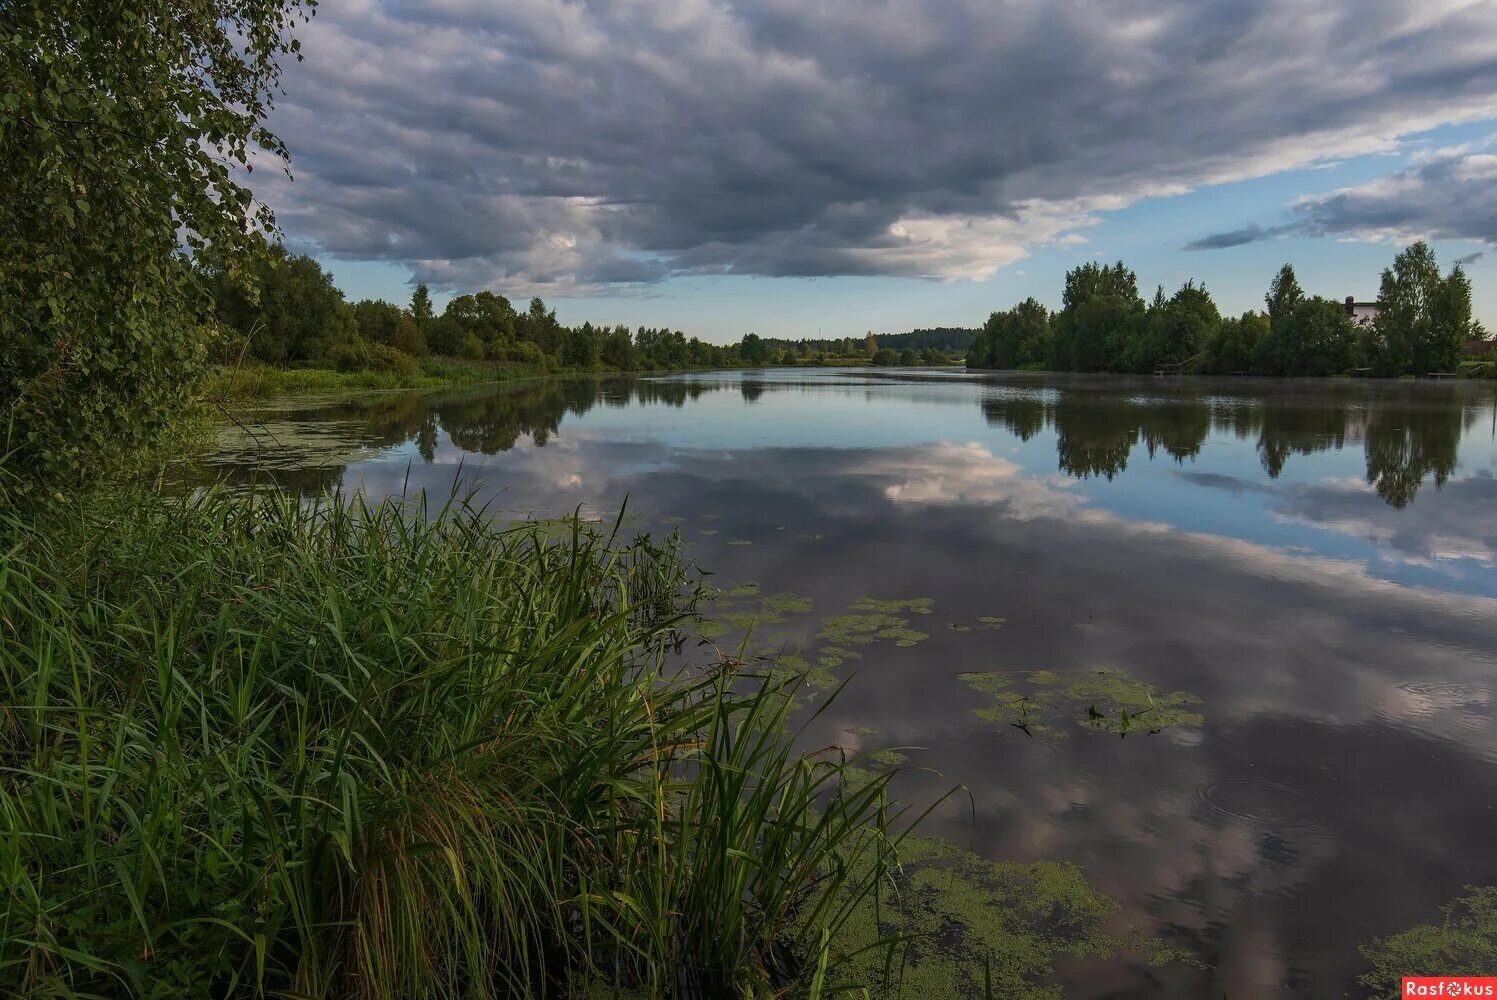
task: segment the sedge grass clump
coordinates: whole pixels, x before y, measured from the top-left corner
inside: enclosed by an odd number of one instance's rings
[[[37,510],[0,506],[0,994],[42,996],[532,997],[596,993],[677,997],[794,991],[825,974],[829,942],[860,896],[852,875],[883,851],[881,783],[845,790],[834,761],[792,752],[786,692],[716,668],[666,668],[698,593],[674,542],[628,541],[576,525],[560,538],[535,526],[499,527],[458,501],[434,513],[412,505],[209,493],[188,497],[115,496]]]

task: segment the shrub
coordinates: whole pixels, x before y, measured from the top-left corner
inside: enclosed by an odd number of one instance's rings
[[[361,337],[355,336],[335,343],[328,351],[328,359],[339,371],[352,372],[370,371],[390,374],[405,378],[414,377],[419,367],[415,360],[389,345],[370,342]]]
[[[458,356],[468,360],[483,360],[486,354],[483,342],[472,332],[464,334],[458,346],[457,351]]]
[[[548,359],[544,351],[536,343],[529,341],[519,341],[506,344],[502,354],[503,360],[517,364],[545,367]]]

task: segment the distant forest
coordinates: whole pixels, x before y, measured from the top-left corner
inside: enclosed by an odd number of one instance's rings
[[[865,356],[882,348],[902,353],[907,350],[919,352],[934,351],[964,356],[982,330],[978,328],[954,328],[942,327],[895,334],[868,334],[863,337],[786,339],[770,337],[764,338],[766,344],[783,351],[793,350],[802,356],[819,353],[837,357]]]
[[[980,332],[979,328],[961,328],[940,327],[928,329],[918,329],[906,333],[887,335],[875,335],[879,346],[901,351],[908,349],[920,351],[933,348],[937,350],[964,353],[968,350]]]
[[[503,295],[487,290],[455,296],[437,313],[426,285],[417,286],[408,306],[377,300],[347,301],[331,276],[315,259],[269,244],[249,274],[211,267],[205,270],[221,332],[220,361],[254,360],[273,365],[329,366],[344,370],[414,372],[419,358],[437,355],[542,371],[669,370],[722,367],[849,364],[936,365],[960,363],[977,330],[919,330],[905,334],[824,340],[765,338],[750,332],[731,345],[713,344],[672,329],[584,324],[566,327],[538,296],[519,308]]]

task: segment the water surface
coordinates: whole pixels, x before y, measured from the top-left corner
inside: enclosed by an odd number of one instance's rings
[[[762,595],[736,604],[761,616],[754,643],[799,655],[827,681],[854,677],[806,740],[900,749],[918,769],[900,775],[899,796],[918,801],[961,783],[929,828],[995,860],[1071,859],[1122,905],[1119,920],[1194,951],[1208,968],[1075,961],[1061,968],[1068,996],[1355,996],[1359,943],[1429,921],[1467,884],[1497,884],[1497,411],[1489,384],[969,376],[961,372],[776,370],[274,401],[226,436],[204,472],[238,481],[267,476],[306,493],[341,485],[375,494],[448,493],[456,480],[475,481],[496,516],[614,515],[626,499],[638,530],[680,531],[696,560],[726,586],[753,581]],[[1119,738],[1119,718],[1095,686],[1120,676],[1160,694],[1185,693],[1200,723],[1155,725],[1146,710]],[[903,623],[882,640],[849,643],[826,619],[882,613]]]

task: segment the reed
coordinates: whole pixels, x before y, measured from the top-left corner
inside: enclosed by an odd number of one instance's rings
[[[839,924],[882,874],[884,782],[844,783],[834,753],[797,753],[783,686],[743,674],[732,658],[691,665],[682,651],[699,592],[674,540],[623,539],[614,531],[498,526],[470,504],[348,500],[301,503],[276,494],[231,497],[212,491],[173,499],[123,493],[36,510],[0,503],[0,992],[36,996],[532,997],[616,995],[690,997],[820,994]]]

